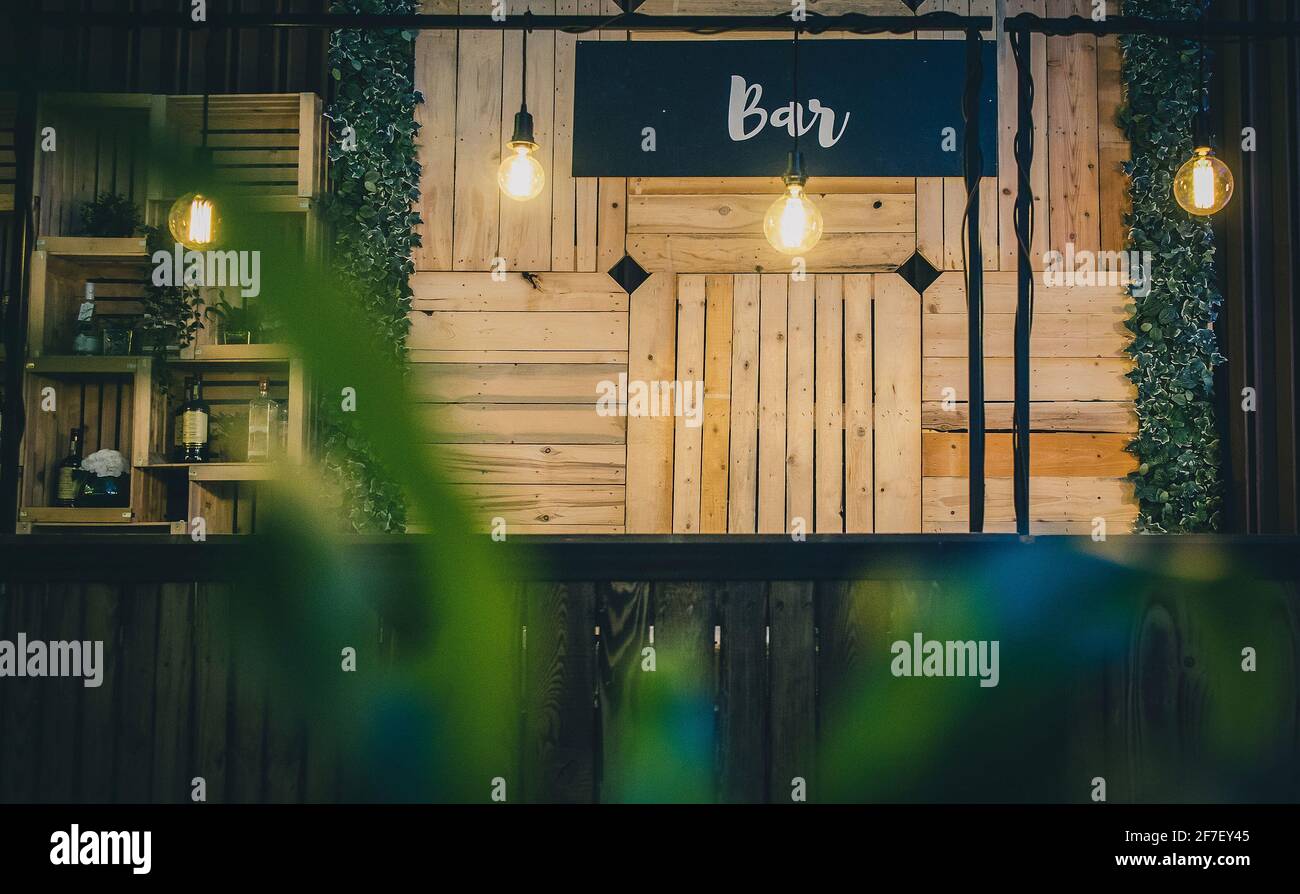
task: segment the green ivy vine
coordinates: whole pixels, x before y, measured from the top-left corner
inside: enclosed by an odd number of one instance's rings
[[[331,33],[329,62],[336,93],[329,110],[331,129],[328,154],[333,192],[324,205],[325,220],[331,225],[331,259],[342,289],[362,307],[375,329],[358,337],[370,337],[379,353],[398,363],[405,362],[411,300],[412,249],[420,243],[414,226],[421,222],[411,203],[419,198],[420,166],[416,158],[415,106],[424,100],[414,85],[414,32],[339,30]],[[340,409],[338,399],[322,400],[320,419],[321,455],[331,482],[341,490],[350,527],[357,532],[404,532],[406,508],[400,491],[366,447],[365,437]],[[333,13],[372,14],[417,14],[419,0],[336,0],[330,8]]]
[[[1117,118],[1131,143],[1132,159],[1125,167],[1131,178],[1132,213],[1127,220],[1130,250],[1151,253],[1150,294],[1134,297],[1135,309],[1126,324],[1134,338],[1128,350],[1136,365],[1129,377],[1137,386],[1138,433],[1127,449],[1138,458],[1139,468],[1130,474],[1140,506],[1137,529],[1153,533],[1211,532],[1219,528],[1223,493],[1220,471],[1220,446],[1213,401],[1213,369],[1225,359],[1219,352],[1213,327],[1221,301],[1214,266],[1215,247],[1210,221],[1187,214],[1175,201],[1170,190],[1175,172],[1191,153],[1194,116],[1202,97],[1197,43],[1151,36],[1127,35],[1120,37],[1126,101]],[[1124,15],[1170,20],[1198,20],[1208,0],[1124,0]]]

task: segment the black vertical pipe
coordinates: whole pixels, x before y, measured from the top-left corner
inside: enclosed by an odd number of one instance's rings
[[[1014,206],[1014,223],[1017,245],[1017,297],[1014,329],[1013,487],[1017,534],[1029,534],[1030,433],[1030,334],[1032,319],[1033,273],[1031,263],[1031,225],[1033,210],[1032,187],[1030,177],[1034,148],[1034,137],[1032,111],[1034,89],[1030,59],[1033,34],[1027,30],[1010,33],[1011,46],[1017,69],[1018,85],[1017,131],[1014,146],[1017,169],[1018,189]]]
[[[10,264],[5,288],[8,298],[5,308],[3,341],[5,346],[3,424],[0,434],[0,533],[10,534],[16,531],[19,465],[19,447],[24,428],[23,376],[27,322],[27,298],[30,258],[34,237],[32,210],[32,191],[35,156],[36,119],[36,94],[33,79],[38,64],[37,53],[39,42],[35,27],[27,23],[15,24],[17,106],[14,131],[15,170],[13,224],[10,230]]]
[[[978,28],[966,31],[966,78],[963,106],[965,128],[963,164],[967,194],[966,211],[966,284],[968,311],[968,367],[969,453],[968,470],[970,531],[982,533],[984,522],[985,462],[985,425],[982,288],[983,284],[980,232],[979,187],[983,164],[980,142],[980,93],[983,74],[982,37]]]

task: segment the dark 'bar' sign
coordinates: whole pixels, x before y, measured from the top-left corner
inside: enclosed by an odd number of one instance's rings
[[[798,104],[795,108],[793,41],[685,41],[581,42],[577,43],[573,163],[573,176],[777,176],[784,171],[796,121],[809,176],[961,176],[964,125],[961,107],[966,65],[964,41],[922,40],[812,40],[799,42]],[[996,57],[993,43],[983,46],[984,73],[980,102],[980,130],[984,176],[996,175]]]

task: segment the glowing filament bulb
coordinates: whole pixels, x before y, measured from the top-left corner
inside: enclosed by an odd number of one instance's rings
[[[539,195],[544,187],[545,179],[544,169],[532,153],[538,148],[536,143],[521,141],[511,141],[507,146],[508,152],[502,162],[498,171],[498,183],[503,193],[508,197],[517,201],[527,201]]]
[[[1232,196],[1234,185],[1232,174],[1226,165],[1216,157],[1211,149],[1203,146],[1196,149],[1193,154],[1176,172],[1173,182],[1173,194],[1178,204],[1192,215],[1202,216],[1213,214],[1223,208]]]
[[[206,244],[211,241],[212,233],[212,203],[204,199],[197,197],[191,202],[190,209],[188,231],[189,239],[194,242]]]
[[[796,255],[810,250],[819,241],[823,227],[823,220],[820,211],[807,195],[801,183],[792,182],[787,184],[785,193],[771,205],[764,219],[764,233],[772,247],[784,254]]]

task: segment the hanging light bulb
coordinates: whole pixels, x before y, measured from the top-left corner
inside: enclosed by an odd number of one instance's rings
[[[1172,192],[1177,203],[1190,214],[1201,216],[1211,215],[1222,209],[1231,198],[1234,187],[1233,175],[1227,165],[1215,156],[1211,144],[1207,105],[1209,93],[1206,87],[1206,43],[1202,40],[1198,57],[1200,99],[1193,123],[1193,154],[1176,171],[1172,185]]]
[[[545,182],[545,171],[533,154],[539,147],[533,140],[533,125],[532,118],[525,108],[516,114],[514,135],[507,144],[497,175],[499,187],[506,196],[517,201],[526,201],[536,197],[542,192]]]
[[[1179,205],[1191,214],[1201,216],[1211,215],[1221,210],[1228,202],[1233,194],[1234,182],[1231,172],[1227,165],[1217,157],[1209,146],[1202,145],[1196,148],[1192,156],[1180,166],[1173,179],[1173,194]]]
[[[213,199],[198,192],[190,192],[180,197],[172,204],[167,217],[168,229],[176,241],[187,248],[200,251],[213,247],[217,243],[220,227],[220,217]],[[205,93],[203,97],[201,146],[195,151],[196,167],[207,171],[211,166],[212,154],[207,145],[209,120],[208,116],[209,96]]]
[[[542,192],[545,184],[545,171],[534,155],[539,147],[533,137],[533,119],[526,106],[527,88],[527,39],[530,28],[526,26],[523,32],[522,45],[522,79],[520,111],[515,115],[514,132],[506,146],[497,176],[498,184],[501,190],[507,197],[517,201],[526,201],[534,198]],[[525,11],[525,23],[531,19],[531,11]]]
[[[217,209],[212,199],[194,191],[181,197],[174,202],[168,214],[168,227],[174,239],[184,246],[193,250],[206,250],[216,243],[219,231],[220,219]]]
[[[787,169],[783,177],[784,193],[769,206],[764,218],[764,235],[775,250],[784,254],[796,256],[811,250],[820,239],[823,229],[822,214],[805,191],[807,179],[802,154],[799,150],[799,136],[802,120],[798,86],[799,58],[798,50],[799,30],[795,29],[792,45],[793,52],[792,83],[794,97],[790,107],[793,149],[788,156]]]
[[[788,255],[800,255],[810,250],[818,243],[823,231],[823,216],[805,190],[807,178],[804,172],[801,152],[790,152],[788,169],[783,178],[785,192],[771,204],[764,218],[764,235],[775,250]]]

